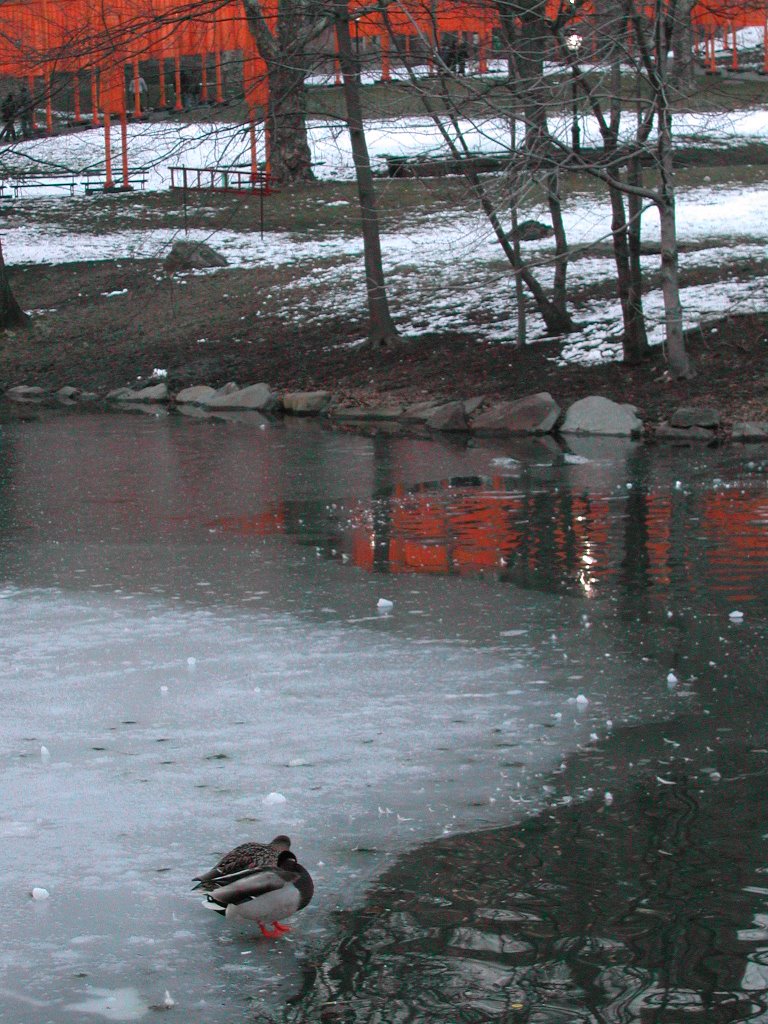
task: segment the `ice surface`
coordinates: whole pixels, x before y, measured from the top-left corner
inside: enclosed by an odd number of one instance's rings
[[[292,994],[302,985],[302,961],[333,932],[336,909],[360,905],[369,880],[399,854],[443,835],[513,822],[554,802],[582,798],[558,784],[569,753],[611,742],[610,730],[675,714],[681,697],[663,684],[666,667],[637,657],[640,636],[621,627],[612,601],[584,603],[552,587],[521,587],[487,578],[370,574],[328,556],[325,516],[343,521],[353,506],[390,482],[415,483],[483,473],[509,450],[542,485],[625,496],[623,466],[585,443],[590,465],[564,465],[540,446],[468,449],[394,440],[378,462],[372,439],[329,434],[307,424],[266,432],[132,419],[78,416],[5,430],[3,453],[14,485],[0,495],[6,503],[3,599],[0,603],[3,805],[0,811],[0,882],[6,901],[0,924],[0,1013],[16,1024],[61,1024],[81,1016],[149,1014],[172,992],[175,1014],[212,1024],[233,1024],[255,1006]],[[203,910],[190,880],[239,841],[268,838],[285,831],[318,885],[314,901],[296,920],[291,938],[271,945]],[[229,524],[256,522],[277,495],[300,528],[301,540],[229,531]],[[379,617],[374,607],[383,590],[398,614]],[[618,790],[595,763],[594,791]],[[50,890],[50,900],[29,899],[34,885]]]

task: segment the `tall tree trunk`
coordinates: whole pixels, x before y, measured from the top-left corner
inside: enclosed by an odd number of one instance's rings
[[[562,213],[562,206],[560,190],[560,176],[557,170],[547,174],[545,185],[551,222],[554,233],[555,243],[555,268],[552,297],[554,305],[565,309],[567,304],[567,292],[566,288],[569,251]]]
[[[694,0],[673,0],[669,7],[669,18],[671,23],[668,27],[674,56],[673,60],[671,80],[677,92],[687,96],[695,90],[695,71],[696,67],[693,44],[693,30],[691,16]]]
[[[2,243],[0,240],[0,330],[19,328],[26,328],[29,324],[29,317],[20,307],[12,291],[9,280],[7,268],[5,264],[2,249]]]
[[[623,325],[623,361],[628,364],[638,364],[647,354],[648,346],[642,307],[641,292],[637,289],[640,283],[636,273],[639,268],[639,261],[633,268],[633,259],[630,226],[627,221],[623,195],[619,189],[609,185],[609,194],[612,211],[612,237],[617,276],[618,292],[622,311]]]
[[[545,298],[542,290],[528,270],[522,278],[532,293],[550,333],[567,333],[576,329],[567,310],[566,284],[568,260],[568,249],[559,193],[559,175],[553,164],[557,156],[548,128],[547,111],[550,89],[544,69],[549,26],[544,0],[518,0],[511,4],[497,0],[497,7],[506,43],[514,55],[515,87],[526,125],[525,147],[531,171],[545,170],[544,183],[556,245],[555,278],[551,301]],[[533,287],[528,282],[533,278]]]
[[[372,347],[383,348],[396,346],[399,337],[390,313],[384,275],[374,181],[365,137],[359,87],[359,72],[353,53],[349,29],[349,13],[348,0],[335,0],[336,26],[339,57],[353,160],[355,168],[361,217],[369,317],[368,344]]]
[[[659,81],[657,122],[658,130],[658,155],[661,184],[657,204],[659,210],[661,251],[661,276],[665,318],[667,352],[671,373],[678,378],[693,378],[695,372],[686,350],[683,329],[682,308],[680,298],[678,249],[676,230],[675,195],[673,179],[673,165],[671,119],[665,83],[667,70],[666,40],[662,40],[656,51]]]
[[[270,99],[266,122],[269,143],[270,173],[280,183],[313,180],[310,148],[307,140],[305,71],[294,58],[286,62],[281,60],[268,62],[268,72]]]
[[[244,0],[247,23],[267,67],[270,97],[269,108],[265,113],[269,144],[271,174],[278,182],[283,184],[314,179],[306,125],[306,78],[308,67],[308,41],[312,36],[312,26],[300,2],[296,0],[279,0],[274,32],[266,21],[259,0]]]
[[[516,104],[513,104],[510,123],[510,149],[512,160],[509,172],[512,178],[512,186],[510,199],[511,213],[511,237],[514,260],[513,264],[515,283],[515,300],[517,315],[516,346],[522,347],[527,343],[527,321],[524,288],[521,272],[522,262],[518,212],[521,190],[521,176],[517,156],[517,113]],[[510,55],[508,66],[510,80],[513,75],[513,62]]]
[[[628,298],[628,315],[632,321],[633,355],[639,361],[647,356],[649,348],[642,301],[643,289],[643,281],[641,259],[642,199],[639,193],[629,191],[627,204],[629,217],[628,232],[629,262],[630,272]],[[639,157],[631,157],[628,167],[628,182],[631,187],[639,189],[642,187],[642,167]]]

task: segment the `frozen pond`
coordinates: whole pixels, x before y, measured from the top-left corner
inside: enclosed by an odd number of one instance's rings
[[[596,755],[624,735],[677,722],[737,721],[747,697],[764,700],[765,642],[768,554],[767,451],[763,448],[654,451],[629,443],[478,442],[474,445],[334,433],[307,422],[210,421],[161,416],[45,414],[29,422],[5,422],[0,439],[0,584],[3,804],[0,814],[0,881],[5,894],[0,965],[0,1020],[36,1024],[148,1018],[172,999],[174,1020],[234,1024],[301,992],[317,957],[336,938],[339,917],[363,908],[368,887],[420,843],[522,821],[545,809],[580,804],[615,789],[633,766]],[[287,832],[316,881],[317,895],[287,940],[269,944],[203,910],[189,880],[237,842]],[[31,899],[32,887],[45,887],[48,899]]]

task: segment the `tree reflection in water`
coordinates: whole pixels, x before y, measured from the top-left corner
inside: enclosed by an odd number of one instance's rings
[[[392,866],[379,880],[363,908],[340,916],[340,939],[321,958],[314,985],[288,1012],[290,1021],[417,1022],[528,1022],[532,1024],[631,1024],[676,1024],[683,1021],[729,1022],[768,1019],[768,929],[764,814],[768,751],[743,740],[717,754],[723,777],[713,779],[711,768],[680,750],[709,752],[715,735],[699,734],[692,745],[667,739],[668,725],[654,730],[630,730],[620,739],[623,752],[649,767],[606,803],[602,792],[581,803],[565,802],[517,827],[452,837],[422,848]],[[579,771],[595,773],[594,757],[568,768],[575,790]],[[653,774],[664,755],[664,777]]]

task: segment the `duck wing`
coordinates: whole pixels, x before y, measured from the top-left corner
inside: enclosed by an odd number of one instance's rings
[[[239,904],[282,889],[298,880],[300,876],[298,872],[274,869],[261,869],[256,871],[244,872],[237,872],[229,876],[226,884],[221,885],[217,884],[213,892],[208,899],[220,905],[225,906],[231,903]]]
[[[219,879],[226,877],[234,873],[249,872],[258,868],[272,866],[276,864],[279,853],[271,844],[262,844],[254,842],[247,842],[236,847],[223,856],[217,864],[210,870],[192,880],[199,882],[193,889],[203,888],[209,890],[219,884]]]

